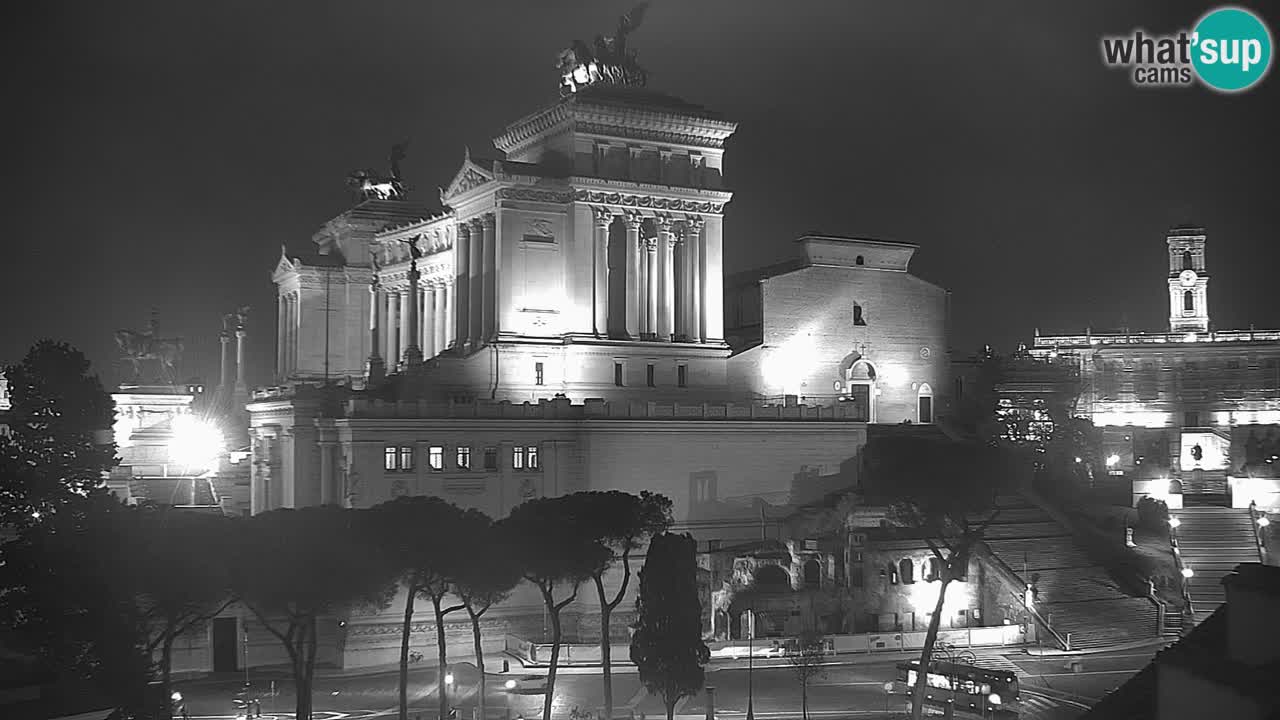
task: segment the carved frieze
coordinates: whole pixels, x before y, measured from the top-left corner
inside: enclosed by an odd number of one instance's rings
[[[498,199],[561,204],[571,203],[575,198],[575,194],[570,190],[559,191],[538,189],[522,187],[509,187],[499,189],[496,194]]]
[[[635,195],[622,193],[584,190],[577,190],[574,194],[576,201],[583,202],[632,208],[659,210],[690,213],[723,214],[724,204],[675,198],[663,198],[646,195]]]
[[[725,138],[712,135],[696,135],[671,131],[631,126],[627,127],[595,123],[589,123],[578,121],[575,128],[579,133],[594,134],[638,140],[643,140],[669,144],[688,145],[715,148],[724,148]]]
[[[551,220],[543,218],[534,218],[527,220],[525,234],[540,237],[554,237],[553,225]]]

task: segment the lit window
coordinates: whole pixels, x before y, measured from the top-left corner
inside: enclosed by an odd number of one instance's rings
[[[486,447],[484,450],[484,468],[487,470],[498,470],[498,452],[496,447]]]
[[[397,468],[397,448],[394,446],[387,446],[384,450],[384,471],[395,471]]]
[[[534,446],[528,446],[526,449],[526,461],[528,470],[533,471],[540,470],[538,446]]]
[[[677,368],[677,386],[682,388],[687,387],[687,374],[688,369],[687,365],[679,365]]]
[[[401,446],[399,449],[399,459],[397,469],[404,472],[412,471],[414,467],[414,455],[413,448],[409,446]]]
[[[522,446],[517,446],[513,448],[512,467],[515,470],[523,470],[525,462],[525,448]]]
[[[541,362],[535,362],[535,385],[541,386],[544,385],[544,364]]]
[[[456,452],[456,465],[458,469],[469,470],[471,466],[471,448],[468,446],[458,446]]]
[[[619,362],[614,362],[614,379],[615,385],[620,387],[624,385],[623,378],[623,364]]]
[[[441,446],[433,446],[429,448],[429,466],[432,471],[442,471],[444,468],[444,448]]]
[[[648,387],[655,387],[655,365],[651,364],[647,364],[646,369],[646,381]]]

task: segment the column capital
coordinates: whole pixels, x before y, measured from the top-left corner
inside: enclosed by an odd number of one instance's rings
[[[480,223],[482,227],[491,230],[496,229],[496,214],[491,212],[485,213],[480,217]]]
[[[628,230],[637,231],[641,228],[644,218],[639,212],[633,211],[629,211],[624,214],[624,220],[627,225]]]
[[[642,246],[650,253],[655,253],[658,247],[658,237],[652,237],[641,239]]]
[[[456,231],[459,237],[469,237],[471,230],[471,221],[458,221],[455,226]]]
[[[684,220],[685,226],[687,232],[697,233],[700,232],[705,223],[705,218],[699,215],[686,215]]]
[[[614,213],[606,207],[598,206],[591,206],[596,227],[606,229],[611,225],[615,217]]]
[[[654,221],[661,233],[665,234],[669,234],[673,232],[674,219],[667,215],[659,215],[654,218]]]

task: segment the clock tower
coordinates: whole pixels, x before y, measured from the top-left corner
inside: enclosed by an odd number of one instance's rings
[[[1205,269],[1205,248],[1206,236],[1203,228],[1179,227],[1171,230],[1167,236],[1169,259],[1169,316],[1171,332],[1209,332],[1209,317],[1207,299],[1208,276]]]

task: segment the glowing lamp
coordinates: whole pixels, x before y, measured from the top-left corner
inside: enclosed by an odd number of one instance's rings
[[[1114,467],[1119,464],[1120,458],[1118,454],[1112,454],[1106,458],[1106,463],[1107,467]]]
[[[1270,522],[1267,516],[1262,516],[1257,519],[1257,524],[1261,527],[1265,527],[1269,526]]]
[[[171,700],[175,703],[179,703],[182,701],[183,697],[181,693],[175,690],[171,695]]]
[[[454,682],[454,675],[451,673],[447,673],[444,678],[445,684],[448,685],[452,685]]]
[[[1176,517],[1171,517],[1168,521],[1169,527],[1176,529],[1181,525],[1181,521]]]
[[[1182,576],[1187,579],[1189,579],[1195,575],[1191,567],[1184,567],[1181,571]]]
[[[504,684],[505,689],[509,691],[513,690],[517,687],[517,682],[512,679],[508,679]]]
[[[894,688],[894,682],[884,682],[883,687],[886,693],[891,693]]]
[[[173,435],[169,443],[170,459],[176,464],[193,469],[205,469],[214,465],[223,449],[223,440],[221,432],[213,423],[201,420],[189,415],[180,415],[172,423]]]
[[[990,684],[983,683],[980,689],[981,694],[986,695],[990,695],[992,691]]]
[[[988,697],[988,702],[993,705],[1000,705],[1002,702],[1001,696],[997,693],[991,693]]]

